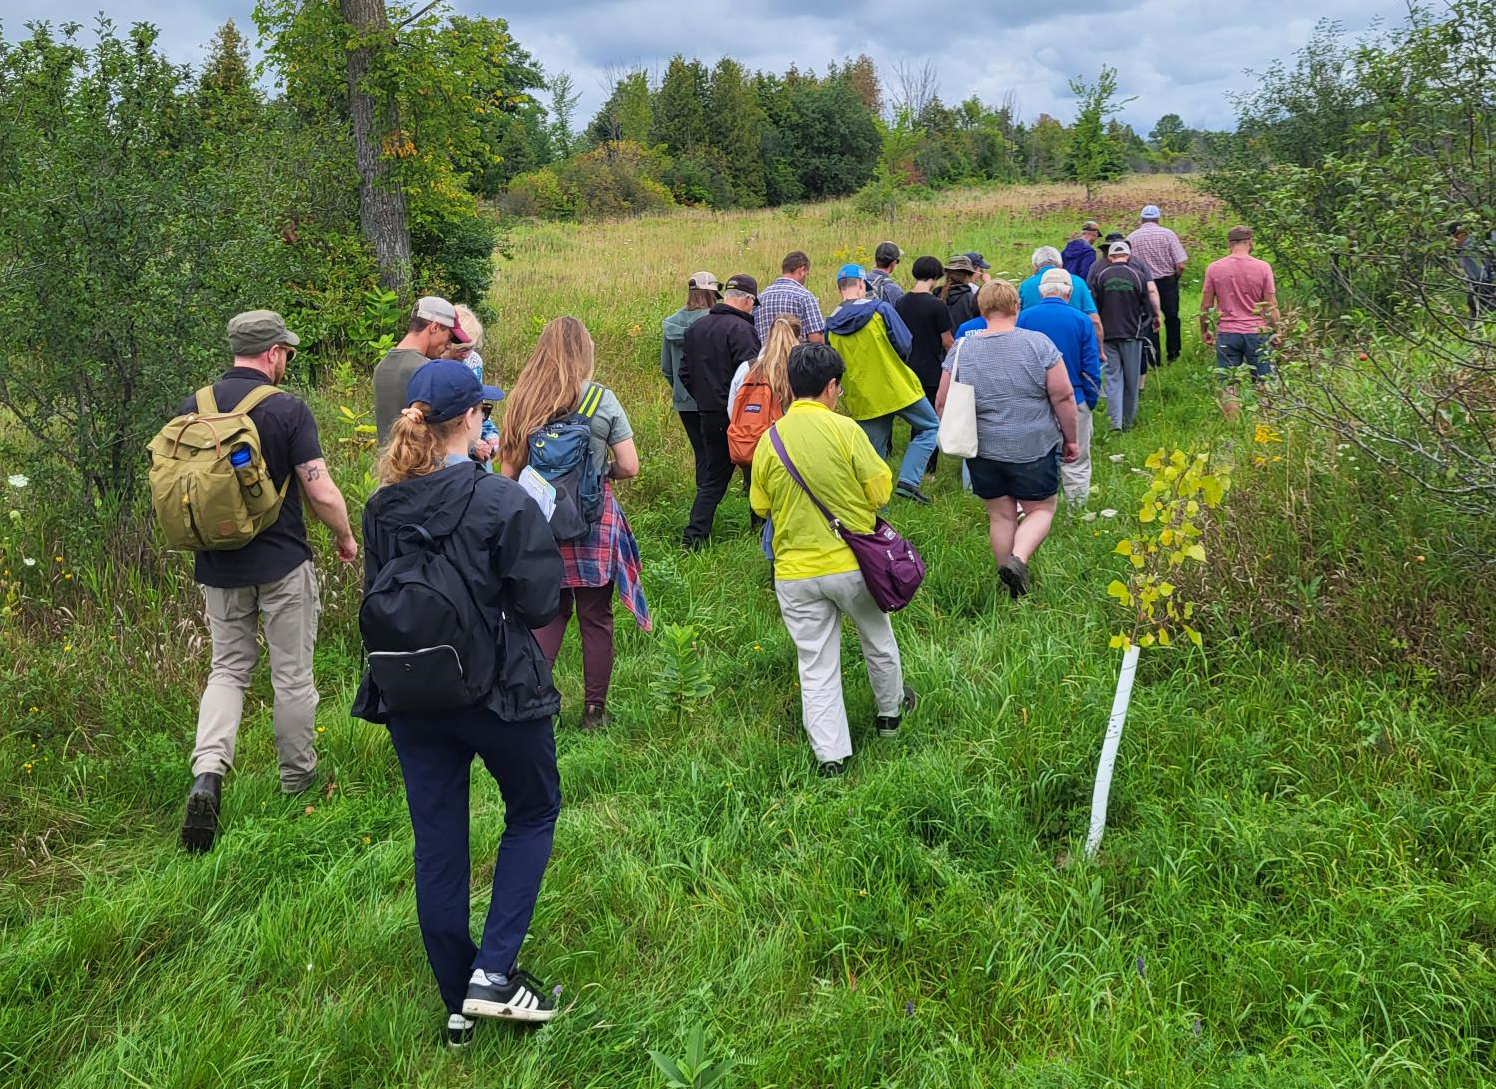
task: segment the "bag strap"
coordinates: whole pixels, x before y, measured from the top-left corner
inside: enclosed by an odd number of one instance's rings
[[[399,548],[401,534],[412,531],[420,540],[421,545],[426,549],[441,554],[441,544],[450,539],[464,522],[477,491],[480,477],[475,477],[472,488],[461,513],[453,524],[453,528],[438,541],[421,523],[409,523],[402,525],[395,530],[393,537],[396,549],[396,555],[400,555]],[[485,471],[478,469],[484,476],[488,475]]]
[[[839,533],[842,525],[832,512],[822,504],[808,486],[790,458],[777,431],[777,424],[770,427],[768,433],[774,450],[791,477],[827,520],[833,530]]]
[[[197,411],[198,415],[218,415],[218,410],[212,384],[198,390],[196,394]]]
[[[576,413],[589,420],[594,416],[600,404],[604,390],[602,386],[590,382],[584,390]]]
[[[964,343],[965,338],[955,341],[947,357],[951,364],[950,368],[951,380],[953,385],[958,379],[959,355],[960,347]]]
[[[243,397],[231,412],[235,414],[246,414],[271,396],[283,392],[272,384],[259,384]]]

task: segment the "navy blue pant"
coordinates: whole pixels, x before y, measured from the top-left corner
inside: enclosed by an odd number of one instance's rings
[[[551,850],[561,797],[552,722],[549,718],[506,723],[485,708],[434,716],[392,715],[388,728],[401,767],[414,835],[414,866],[418,920],[429,961],[448,1012],[460,1012],[473,969],[502,974],[512,972],[531,919]],[[469,778],[473,756],[480,757],[498,783],[507,812],[480,946],[472,942],[469,913]]]

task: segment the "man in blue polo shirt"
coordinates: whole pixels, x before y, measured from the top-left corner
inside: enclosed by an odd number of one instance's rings
[[[1101,384],[1098,341],[1090,320],[1073,303],[1073,285],[1080,282],[1062,268],[1049,268],[1039,278],[1037,290],[1040,301],[1035,305],[1023,307],[1018,316],[1017,327],[1042,333],[1053,342],[1064,360],[1077,400],[1077,439],[1079,455],[1074,462],[1062,463],[1060,468],[1062,485],[1067,503],[1083,507],[1089,495],[1091,473],[1090,450],[1092,431],[1092,412],[1098,400]]]
[[[1050,269],[1062,267],[1062,259],[1058,250],[1050,245],[1035,249],[1031,258],[1033,274],[1019,285],[1020,310],[1039,305],[1041,298],[1039,288],[1042,276]],[[1102,343],[1103,336],[1101,323],[1096,304],[1085,279],[1081,277],[1071,277],[1074,287],[1068,304],[1090,318],[1098,344]],[[1104,347],[1100,357],[1105,361]]]

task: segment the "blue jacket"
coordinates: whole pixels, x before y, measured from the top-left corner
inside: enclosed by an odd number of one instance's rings
[[[1063,268],[1074,276],[1084,279],[1088,274],[1097,257],[1096,249],[1080,237],[1071,240],[1061,253]]]
[[[901,359],[907,360],[912,344],[912,336],[906,325],[891,305],[881,300],[867,299],[868,300],[845,301],[827,319],[827,331],[842,336],[850,336],[861,329],[877,314],[883,317],[889,338]]]
[[[1017,320],[1017,327],[1042,333],[1054,343],[1063,358],[1075,391],[1077,403],[1094,409],[1100,393],[1101,381],[1098,347],[1092,322],[1088,317],[1058,297],[1043,299],[1039,305],[1022,309]]]

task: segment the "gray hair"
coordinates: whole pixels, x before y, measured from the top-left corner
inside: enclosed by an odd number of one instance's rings
[[[724,301],[731,301],[743,299],[753,299],[752,293],[736,289],[730,288],[725,291],[723,297]]]
[[[1047,266],[1058,266],[1062,264],[1062,260],[1059,250],[1052,246],[1043,246],[1034,251],[1031,258],[1031,266],[1036,269]]]
[[[1056,280],[1051,280],[1047,282],[1041,282],[1038,286],[1038,293],[1042,298],[1069,296],[1073,290],[1072,284]]]

